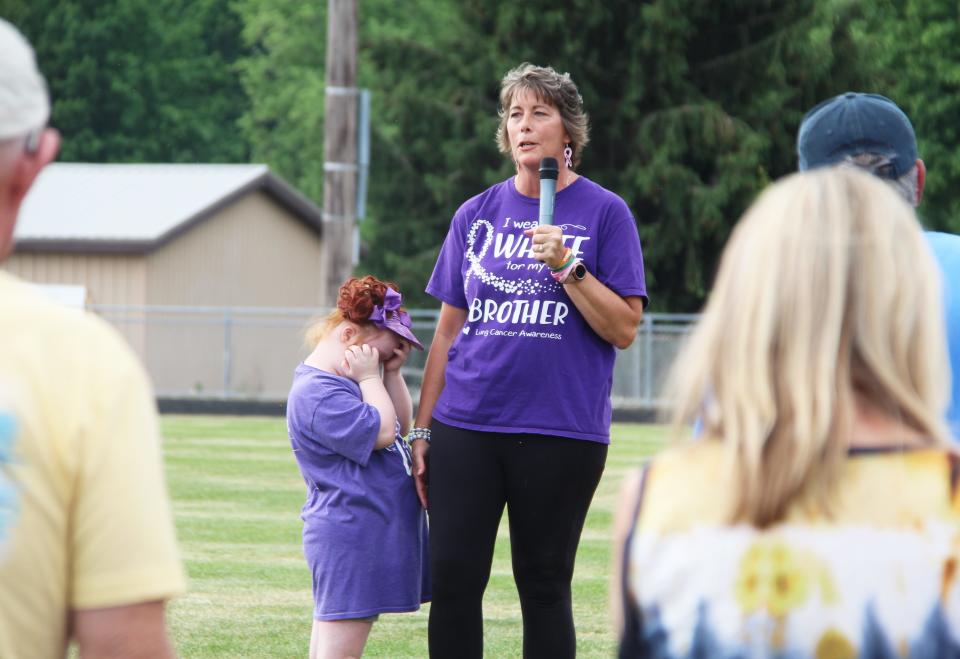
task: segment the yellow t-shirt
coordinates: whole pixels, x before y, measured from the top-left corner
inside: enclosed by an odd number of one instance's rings
[[[7,274],[0,273],[0,429],[0,490],[0,561],[0,657],[6,659],[63,657],[69,610],[107,607],[168,598],[184,591],[185,585],[164,478],[157,416],[150,386],[132,351],[107,324],[88,314],[56,306]]]

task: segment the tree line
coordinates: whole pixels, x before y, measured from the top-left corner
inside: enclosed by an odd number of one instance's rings
[[[454,211],[460,203],[512,172],[494,143],[499,79],[524,60],[569,72],[580,88],[591,123],[591,141],[578,171],[624,197],[638,219],[653,310],[694,311],[702,305],[723,245],[737,217],[766,183],[795,169],[795,133],[805,111],[824,98],[850,90],[879,92],[892,97],[912,117],[930,177],[921,213],[927,226],[960,232],[960,112],[960,4],[940,0],[656,0],[597,3],[590,0],[494,2],[487,0],[360,0],[359,85],[372,91],[372,158],[367,217],[361,225],[362,247],[359,269],[398,282],[413,306],[436,306],[422,291]],[[322,203],[325,2],[293,0],[0,0],[0,14],[18,25],[34,43],[54,100],[52,123],[66,135],[61,160],[93,162],[263,162],[318,203]]]

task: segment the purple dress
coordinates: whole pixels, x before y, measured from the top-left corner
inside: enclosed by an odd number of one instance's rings
[[[323,621],[364,618],[382,613],[413,611],[429,598],[430,589],[427,556],[427,523],[411,478],[411,456],[399,433],[394,444],[381,450],[373,450],[381,421],[377,409],[363,402],[358,384],[349,379],[302,364],[297,367],[287,404],[287,427],[293,451],[308,488],[306,501],[302,509],[304,553],[313,576],[314,619]]]
[[[545,434],[609,444],[612,378],[616,349],[593,331],[545,265],[534,258],[531,241],[523,232],[538,225],[539,200],[518,193],[511,178],[466,201],[456,212],[426,291],[441,301],[468,311],[464,328],[449,350],[445,384],[432,416],[449,425],[478,431]],[[582,176],[555,195],[555,224],[563,228],[564,240],[595,277],[620,296],[646,296],[643,260],[636,222],[623,199]]]

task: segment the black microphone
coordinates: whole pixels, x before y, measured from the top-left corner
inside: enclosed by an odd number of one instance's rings
[[[559,171],[557,159],[550,157],[546,157],[541,160],[539,169],[540,181],[539,214],[539,225],[553,225],[553,220],[556,189],[556,185]]]

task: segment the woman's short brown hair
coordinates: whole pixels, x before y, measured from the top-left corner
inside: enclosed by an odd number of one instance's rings
[[[571,140],[570,145],[573,151],[573,162],[575,166],[579,165],[582,151],[589,142],[589,125],[588,116],[583,110],[581,97],[575,84],[568,73],[559,73],[551,67],[541,67],[525,62],[506,73],[501,82],[499,115],[500,121],[496,134],[496,140],[501,153],[511,154],[511,147],[506,127],[509,115],[509,108],[516,94],[524,90],[534,93],[539,99],[552,105],[558,109],[565,129]]]

